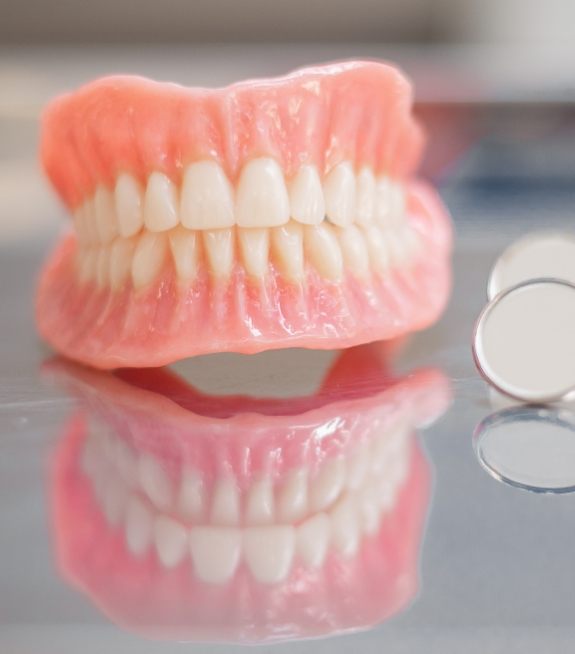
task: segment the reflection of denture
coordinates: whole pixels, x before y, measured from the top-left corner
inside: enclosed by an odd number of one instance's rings
[[[122,372],[107,375],[63,364],[52,367],[81,400],[82,411],[73,419],[56,455],[54,520],[60,568],[116,622],[155,637],[253,641],[315,636],[371,626],[394,614],[411,601],[417,589],[417,558],[428,494],[428,468],[412,436],[414,427],[442,413],[449,398],[445,381],[439,373],[424,370],[398,382],[372,372],[378,367],[374,346],[343,352],[315,396],[290,400],[267,400],[235,397],[209,398],[163,370]]]
[[[291,345],[331,348],[394,336],[429,325],[441,311],[448,293],[450,229],[443,207],[431,189],[412,178],[422,147],[421,131],[411,115],[411,90],[406,80],[389,65],[359,62],[307,69],[279,79],[243,83],[219,90],[191,89],[129,77],[104,78],[52,103],[44,119],[42,155],[48,175],[74,217],[74,235],[64,240],[48,267],[40,288],[38,317],[41,330],[63,353],[103,368],[121,365],[158,365],[201,352],[224,350],[250,352]],[[145,344],[133,337],[138,331],[147,333]],[[73,309],[76,320],[65,319]]]

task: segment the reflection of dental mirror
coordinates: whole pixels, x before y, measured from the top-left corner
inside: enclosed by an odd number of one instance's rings
[[[475,450],[480,463],[494,478],[509,485],[536,492],[551,493],[563,493],[575,491],[575,414],[563,409],[521,406],[508,408],[490,415],[477,426],[474,436]]]

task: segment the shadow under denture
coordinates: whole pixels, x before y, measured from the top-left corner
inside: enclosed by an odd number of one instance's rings
[[[56,453],[54,471],[54,525],[58,556],[63,572],[117,622],[151,637],[199,640],[254,641],[309,637],[368,627],[397,612],[413,598],[417,588],[417,559],[429,488],[429,470],[413,436],[415,426],[439,414],[450,400],[445,378],[435,371],[421,371],[404,380],[394,380],[381,355],[384,350],[375,345],[344,351],[336,361],[319,391],[311,397],[282,400],[286,408],[299,403],[302,412],[280,411],[281,399],[223,397],[225,419],[196,413],[204,395],[166,371],[125,371],[107,375],[55,361],[48,369],[78,397],[81,405]],[[373,382],[353,389],[353,379]]]

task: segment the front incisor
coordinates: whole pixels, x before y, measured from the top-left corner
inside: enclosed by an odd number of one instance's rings
[[[182,224],[189,229],[210,229],[230,227],[235,223],[232,188],[221,167],[215,161],[199,161],[188,166],[184,174],[182,185],[180,211]]]
[[[284,224],[289,220],[290,212],[289,200],[283,173],[279,165],[273,158],[260,158],[250,161],[243,169],[237,186],[236,199],[236,223],[242,227],[253,227],[274,226]]]

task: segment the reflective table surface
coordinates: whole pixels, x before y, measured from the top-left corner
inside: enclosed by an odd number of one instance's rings
[[[257,644],[260,651],[329,652],[571,652],[575,641],[574,497],[569,493],[575,482],[575,419],[569,405],[550,410],[515,408],[489,390],[474,369],[469,347],[474,322],[485,302],[488,273],[497,255],[514,238],[535,227],[571,228],[575,206],[575,108],[561,104],[435,104],[421,107],[423,117],[452,138],[453,147],[428,161],[428,173],[437,177],[456,226],[453,295],[440,323],[406,343],[371,345],[341,352],[283,351],[248,357],[225,355],[201,357],[161,370],[102,373],[80,368],[55,356],[36,337],[33,318],[34,284],[43,258],[55,239],[60,210],[40,186],[32,162],[36,126],[33,117],[6,113],[0,120],[0,140],[10,146],[1,167],[4,198],[30,197],[4,206],[0,247],[0,590],[0,653],[225,652]],[[22,225],[32,215],[40,216],[32,225]]]

